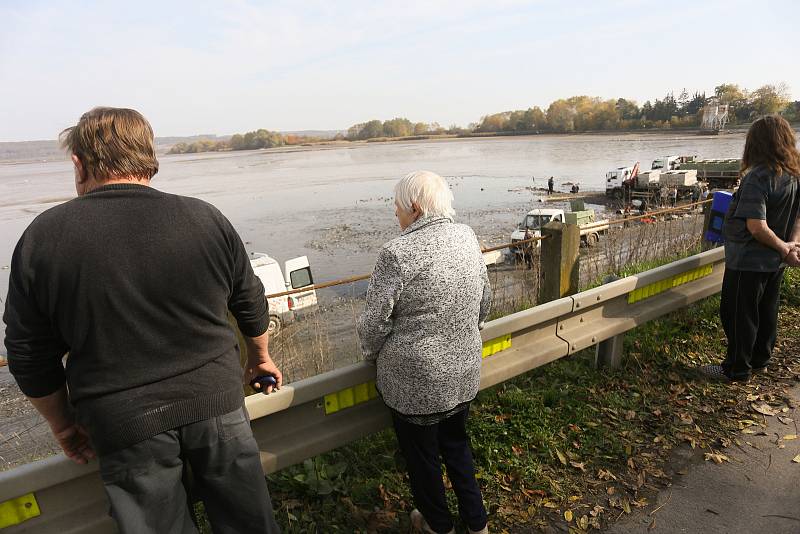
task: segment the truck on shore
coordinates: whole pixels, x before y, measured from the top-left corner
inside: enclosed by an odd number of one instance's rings
[[[676,188],[679,198],[690,197],[693,192],[702,188],[731,190],[738,186],[740,159],[698,159],[693,156],[678,156],[672,155],[658,158],[653,161],[649,170],[640,172],[638,163],[631,167],[620,167],[606,173],[606,195],[621,199],[646,198],[657,200],[661,195],[663,189]]]
[[[601,236],[608,232],[609,226],[609,219],[595,220],[594,210],[586,210],[566,212],[562,209],[553,208],[549,209],[535,209],[528,212],[511,235],[511,251],[519,258],[523,256],[527,247],[541,247],[541,241],[535,241],[529,244],[513,246],[514,243],[541,236],[541,227],[551,222],[560,222],[568,224],[574,224],[579,227],[582,244],[588,247],[593,247],[598,243]]]

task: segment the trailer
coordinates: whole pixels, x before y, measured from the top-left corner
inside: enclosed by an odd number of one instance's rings
[[[609,226],[609,219],[595,220],[594,210],[586,210],[567,212],[561,209],[535,209],[528,212],[511,235],[512,244],[532,238],[541,236],[541,227],[550,222],[559,222],[577,225],[580,231],[581,242],[584,246],[593,247],[599,242],[601,236],[607,233]],[[539,247],[541,242],[537,241],[529,244],[512,246],[511,250],[517,257],[521,257],[525,254],[525,250],[530,247]]]
[[[697,170],[697,180],[704,182],[711,190],[734,190],[739,184],[741,163],[740,159],[730,158],[732,159],[696,159],[680,164],[680,170]]]

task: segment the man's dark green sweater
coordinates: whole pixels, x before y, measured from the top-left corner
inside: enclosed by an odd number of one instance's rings
[[[121,449],[165,431],[232,411],[243,405],[242,376],[236,337],[226,318],[230,309],[244,335],[255,337],[265,332],[269,321],[263,285],[254,274],[242,242],[228,220],[213,206],[197,199],[168,194],[139,184],[111,184],[41,213],[24,232],[14,252],[4,316],[9,367],[25,395],[41,398],[58,390],[66,383],[79,420],[88,430],[98,454]]]

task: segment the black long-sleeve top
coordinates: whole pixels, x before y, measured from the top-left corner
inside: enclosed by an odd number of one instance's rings
[[[253,337],[263,334],[268,326],[268,311],[262,284],[254,274],[242,242],[228,220],[214,206],[197,199],[168,194],[140,184],[110,184],[44,212],[25,230],[14,251],[4,316],[9,367],[23,393],[31,397],[43,397],[56,391],[66,383],[80,423],[87,427],[95,447],[100,454],[128,446],[167,430],[232,411],[243,404],[238,343],[226,317],[230,309],[244,334]]]

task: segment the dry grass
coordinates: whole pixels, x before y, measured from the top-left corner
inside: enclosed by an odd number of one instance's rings
[[[611,274],[621,275],[629,266],[646,264],[660,260],[678,258],[696,253],[700,250],[703,215],[699,212],[693,212],[680,217],[663,219],[648,223],[632,223],[628,227],[613,226],[596,248],[585,249],[581,256],[580,277],[580,288],[584,289],[596,285],[605,276]]]

